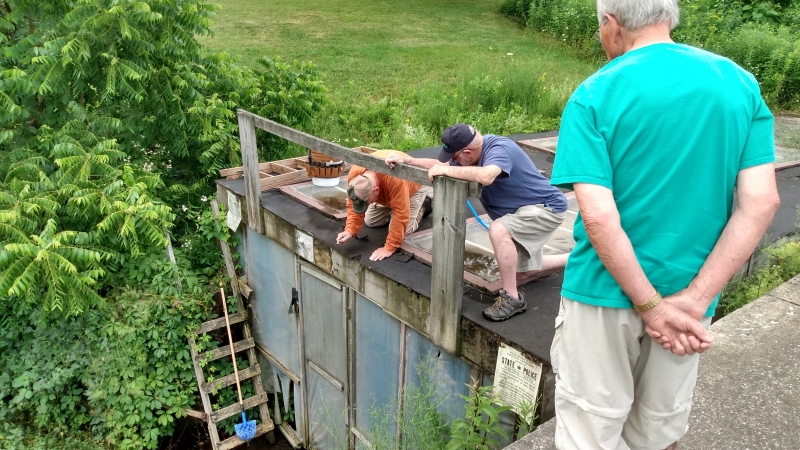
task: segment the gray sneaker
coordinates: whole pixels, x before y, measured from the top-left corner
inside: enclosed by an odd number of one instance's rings
[[[499,295],[496,299],[493,305],[483,310],[483,316],[489,320],[494,321],[504,321],[518,314],[524,313],[527,309],[527,305],[524,299],[522,292],[518,292],[519,300],[513,298],[503,290],[499,290]]]

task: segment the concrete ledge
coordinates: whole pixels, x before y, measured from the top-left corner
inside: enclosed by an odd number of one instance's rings
[[[800,428],[798,420],[800,416],[800,275],[714,324],[711,329],[716,342],[701,358],[688,434],[679,442],[682,450],[736,449],[800,449]],[[555,450],[553,439],[555,424],[554,419],[542,425],[537,430],[508,447],[507,450]]]

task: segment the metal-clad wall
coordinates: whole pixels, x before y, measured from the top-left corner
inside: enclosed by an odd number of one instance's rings
[[[449,418],[449,425],[454,418],[465,417],[464,401],[460,396],[470,393],[467,384],[471,383],[471,366],[465,361],[451,355],[438,347],[424,336],[409,327],[407,331],[407,350],[406,385],[420,385],[420,378],[417,366],[429,359],[435,365],[431,377],[442,397],[438,412]]]
[[[247,276],[249,285],[254,290],[255,299],[251,299],[251,330],[256,343],[265,349],[282,364],[298,376],[302,373],[298,347],[298,336],[296,316],[287,312],[291,303],[292,292],[295,282],[295,255],[263,235],[255,232],[248,232],[246,237],[247,241]]]
[[[345,291],[341,283],[303,264],[300,268],[300,306],[303,323],[303,338],[306,362],[305,373],[308,397],[309,444],[311,448],[320,449],[346,448],[348,437],[346,425],[347,405],[347,347],[345,319]]]
[[[360,294],[356,293],[355,312],[355,392],[355,424],[357,429],[370,436],[374,431],[370,415],[370,408],[382,409],[397,402],[400,367],[400,322],[388,314],[383,309]],[[390,423],[390,429],[385,431],[393,438],[396,432],[394,424]]]

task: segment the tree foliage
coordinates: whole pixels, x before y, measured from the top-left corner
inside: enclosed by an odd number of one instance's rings
[[[262,58],[250,68],[224,54],[208,53],[195,37],[210,34],[212,14],[218,7],[201,0],[0,0],[0,225],[0,422],[38,427],[59,433],[86,432],[113,449],[157,448],[159,439],[172,433],[185,408],[196,409],[197,389],[186,338],[200,321],[211,319],[211,300],[203,286],[218,283],[221,259],[215,238],[228,239],[227,228],[209,214],[208,203],[217,169],[239,164],[239,150],[236,108],[243,108],[294,127],[308,126],[325,99],[325,89],[315,66]],[[282,157],[287,145],[259,135],[261,158]],[[179,262],[172,264],[165,254],[169,235]]]
[[[215,171],[238,162],[239,148],[235,109],[240,106],[295,127],[307,124],[323,102],[325,89],[315,68],[309,64],[288,65],[265,58],[259,61],[258,70],[245,67],[223,54],[214,55],[204,51],[195,36],[210,34],[212,14],[218,7],[199,0],[5,0],[0,2],[0,37],[4,52],[0,53],[0,213],[0,239],[5,244],[0,251],[0,302],[15,299],[39,303],[46,309],[75,314],[100,301],[100,278],[127,259],[165,247],[164,232],[178,225],[178,237],[194,228],[185,212],[190,204],[199,207],[201,194],[212,192]],[[276,141],[262,146],[275,154],[285,150],[285,144]]]

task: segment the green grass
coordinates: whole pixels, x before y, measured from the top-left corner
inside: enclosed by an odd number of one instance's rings
[[[272,0],[261,2],[241,0],[214,0],[222,6],[215,19],[214,36],[200,38],[209,48],[241,57],[245,64],[251,64],[260,56],[279,57],[285,60],[313,61],[325,75],[331,102],[320,117],[317,132],[334,139],[358,138],[358,143],[373,143],[409,147],[437,141],[441,121],[430,122],[431,110],[448,120],[473,120],[498,129],[481,129],[487,133],[508,133],[555,127],[563,104],[576,86],[600,65],[573,50],[527,32],[511,19],[496,12],[503,0],[402,0],[365,1],[347,0]],[[479,114],[473,111],[477,104],[469,88],[480,78],[485,85],[500,83],[495,101],[483,105]],[[442,100],[442,96],[454,93],[467,98]],[[513,114],[521,117],[518,121],[499,120]],[[497,114],[499,105],[509,108]]]

